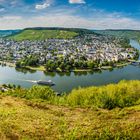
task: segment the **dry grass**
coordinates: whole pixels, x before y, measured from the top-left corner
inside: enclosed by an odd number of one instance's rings
[[[110,111],[109,110],[92,108],[73,108],[53,105],[47,104],[43,104],[30,101],[23,99],[7,96],[0,96],[0,139],[6,140],[9,139],[17,140],[20,139],[28,140],[32,139],[39,140],[53,140],[62,139],[66,140],[67,139],[72,140],[77,139],[81,140],[82,139],[87,139],[91,140],[96,139],[121,139],[125,138],[130,139],[139,139],[140,135],[140,106],[131,107],[129,108],[119,109],[117,108]]]

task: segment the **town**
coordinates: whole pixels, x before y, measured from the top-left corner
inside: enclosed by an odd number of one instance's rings
[[[129,60],[130,59],[135,59],[137,56],[137,50],[129,45],[129,41],[122,38],[119,38],[111,36],[107,36],[92,34],[86,34],[83,36],[79,36],[72,39],[55,39],[37,40],[33,41],[29,40],[18,41],[7,39],[0,39],[0,60],[2,61],[6,61],[11,62],[16,64],[17,62],[17,66],[23,66],[30,65],[28,66],[46,65],[46,69],[49,71],[60,68],[63,69],[69,69],[78,68],[82,69],[99,67],[99,65],[105,66],[112,65],[115,63],[125,61],[125,62]],[[62,62],[63,60],[63,64],[62,66]],[[50,65],[53,64],[53,66]]]

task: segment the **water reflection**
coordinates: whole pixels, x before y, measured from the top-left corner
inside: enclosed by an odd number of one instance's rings
[[[36,73],[38,71],[34,70],[33,70],[25,68],[15,68],[16,72],[20,72],[25,74],[29,73],[33,74],[31,73]]]
[[[56,73],[54,72],[44,72],[46,71],[43,72],[45,76],[49,76],[54,77],[56,76]]]

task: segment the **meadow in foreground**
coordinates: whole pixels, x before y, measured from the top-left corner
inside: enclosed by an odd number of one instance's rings
[[[0,99],[0,138],[3,139],[27,139],[25,140],[32,139],[68,139],[72,140],[77,139],[86,139],[90,140],[97,139],[106,139],[104,140],[113,139],[139,139],[140,137],[140,81],[121,81],[120,83],[115,85],[113,84],[105,86],[99,87],[79,88],[81,89],[73,90],[69,95],[56,96],[54,91],[48,87],[44,87],[36,86],[28,90],[19,88],[14,89],[7,92],[1,92]]]

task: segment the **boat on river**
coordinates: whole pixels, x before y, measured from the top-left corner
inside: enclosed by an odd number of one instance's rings
[[[140,62],[132,62],[131,65],[136,66],[140,66]]]
[[[50,80],[48,81],[39,80],[38,82],[37,80],[37,84],[40,85],[53,86],[56,84]]]

